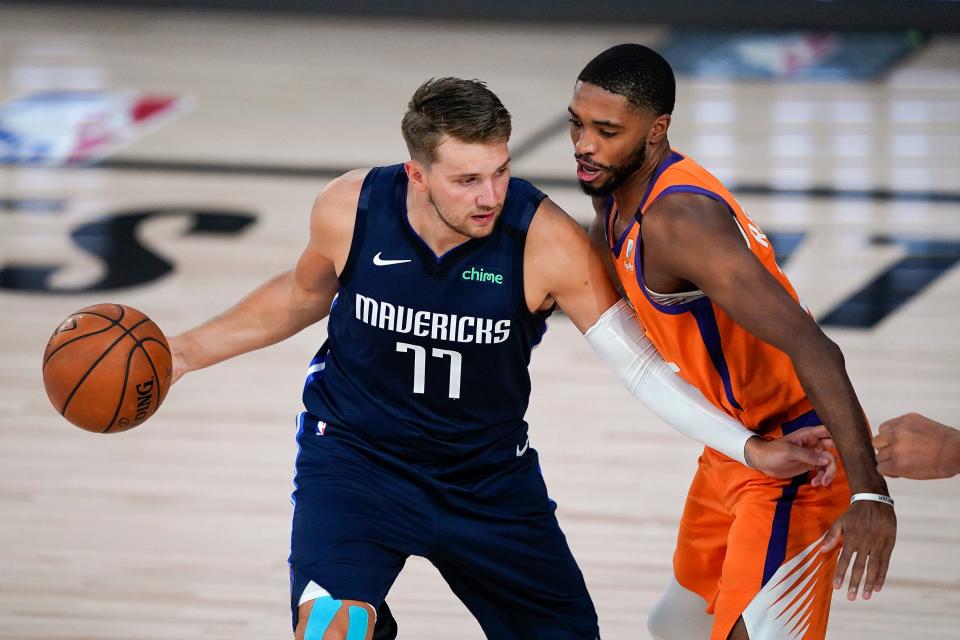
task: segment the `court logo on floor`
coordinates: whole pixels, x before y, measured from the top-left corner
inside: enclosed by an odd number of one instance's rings
[[[887,71],[902,58],[922,45],[922,39],[910,33],[841,33],[751,31],[739,32],[716,32],[690,29],[676,31],[662,52],[678,74],[706,77],[783,80],[788,79],[862,81],[875,79]]]
[[[22,96],[0,106],[0,163],[53,166],[91,163],[113,153],[187,109],[190,101],[183,96],[129,91],[45,91]]]

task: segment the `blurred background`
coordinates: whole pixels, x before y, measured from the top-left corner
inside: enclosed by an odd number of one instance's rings
[[[277,346],[186,377],[148,424],[122,435],[96,436],[70,426],[52,409],[43,391],[39,365],[45,341],[61,319],[89,303],[118,302],[141,308],[173,335],[227,308],[257,284],[294,264],[305,242],[310,203],[326,182],[348,169],[400,162],[407,158],[398,125],[410,94],[425,78],[449,75],[486,80],[514,115],[513,174],[531,180],[584,224],[592,211],[577,187],[565,113],[575,78],[586,62],[613,43],[640,42],[663,52],[678,74],[678,97],[669,140],[725,181],[774,243],[781,264],[812,311],[845,352],[848,369],[872,424],[915,410],[957,427],[960,422],[960,270],[960,3],[951,0],[729,1],[429,1],[161,1],[147,2],[7,2],[0,6],[0,639],[192,639],[289,637],[287,573],[294,426],[305,369],[325,334],[321,324]],[[620,389],[565,318],[555,314],[547,339],[534,355],[531,436],[563,525],[597,604],[604,638],[646,638],[645,616],[670,575],[676,527],[699,448],[661,424]],[[960,638],[960,479],[926,482],[890,481],[901,525],[886,588],[869,603],[835,598],[830,637],[855,640]],[[480,629],[427,562],[411,558],[389,598],[404,639],[482,638]]]

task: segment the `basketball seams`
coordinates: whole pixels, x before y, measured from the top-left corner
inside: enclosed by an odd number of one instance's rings
[[[128,351],[127,359],[117,404],[113,415],[101,433],[107,433],[112,427],[120,412],[127,390],[127,383],[129,379],[129,370],[136,350],[140,344],[136,344]],[[136,337],[131,336],[136,342]]]
[[[173,355],[172,354],[168,344],[153,337],[148,337],[137,341],[141,344],[148,342],[155,342],[169,354]]]
[[[43,361],[43,366],[45,369],[51,358],[59,352],[65,347],[79,340],[106,332],[118,326],[119,326],[118,322],[98,330],[72,338],[55,348]]]
[[[79,336],[74,337],[60,345],[43,360],[43,367],[44,369],[53,356],[66,346],[84,338],[106,332],[119,325],[124,330],[126,328],[119,324],[123,317],[123,313],[119,318],[114,319],[102,314],[94,312],[83,312],[73,314],[67,318],[67,320],[82,315],[89,315],[101,318],[110,321],[110,325],[101,329]]]
[[[83,314],[90,315],[102,318],[110,321],[115,323],[119,323],[125,316],[125,312],[121,308],[121,313],[119,317],[115,319],[101,313],[93,311],[80,311],[74,314],[70,317]]]
[[[82,384],[99,364],[113,349],[123,338],[130,336],[134,341],[138,340],[130,333],[137,327],[147,322],[151,322],[149,318],[145,318],[129,329],[127,329],[120,325],[124,330],[124,334],[117,338],[111,345],[106,348],[88,369],[81,378],[69,395],[60,412],[64,416],[71,401]]]
[[[154,363],[147,350],[143,347],[143,343],[147,340],[139,341],[135,348],[139,348],[145,355],[157,382],[157,390],[156,395],[157,405],[154,411],[160,408],[159,407],[161,399],[160,395],[161,393],[161,383],[159,374]],[[150,341],[160,342],[153,339]]]
[[[159,408],[160,400],[160,391],[161,387],[159,374],[155,365],[147,350],[143,347],[143,343],[148,342],[155,342],[169,353],[169,348],[162,342],[156,338],[150,337],[139,339],[131,332],[143,323],[141,322],[130,329],[130,335],[136,343],[129,351],[118,401],[114,414],[106,426],[100,433],[108,433],[113,426],[120,412],[126,394],[130,368],[137,349],[140,349],[144,354],[157,382],[156,407],[154,411]]]

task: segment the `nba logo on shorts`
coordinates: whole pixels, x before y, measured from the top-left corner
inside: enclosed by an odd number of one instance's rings
[[[327,423],[322,421],[318,421],[317,426],[317,435],[322,436],[325,434],[326,426],[327,428]]]

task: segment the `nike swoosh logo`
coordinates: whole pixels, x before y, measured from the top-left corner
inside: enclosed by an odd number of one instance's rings
[[[379,252],[374,256],[373,261],[374,265],[379,266],[386,266],[412,262],[412,259],[404,259],[400,260],[384,259],[381,258],[381,253],[383,252]]]
[[[518,457],[522,456],[526,452],[529,447],[529,435],[522,449],[518,444],[516,450],[516,456]]]

